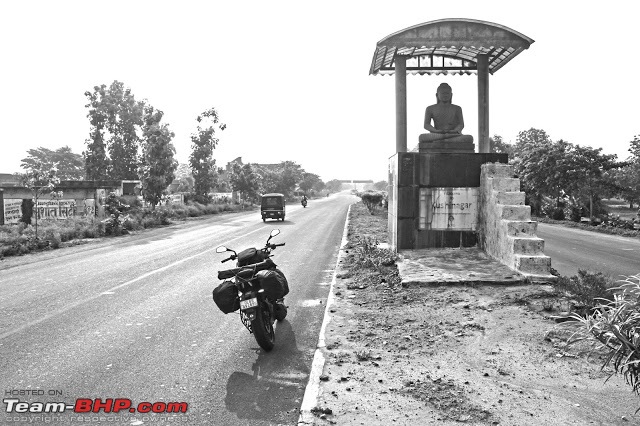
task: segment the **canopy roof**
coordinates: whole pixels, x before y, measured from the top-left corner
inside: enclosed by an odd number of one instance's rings
[[[489,71],[492,75],[535,41],[507,27],[490,22],[468,19],[443,19],[420,24],[389,35],[377,43],[369,74],[393,74],[395,70],[394,58],[399,55],[408,57],[406,66],[407,74],[477,74],[477,54],[489,54]]]

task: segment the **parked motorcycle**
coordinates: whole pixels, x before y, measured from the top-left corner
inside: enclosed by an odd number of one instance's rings
[[[229,257],[220,262],[223,263],[232,260],[237,260],[237,268],[218,271],[218,279],[225,280],[213,292],[213,298],[216,304],[225,314],[239,310],[242,323],[254,336],[258,344],[266,351],[273,349],[275,342],[274,321],[283,321],[287,314],[287,308],[284,304],[284,297],[289,291],[287,280],[271,259],[271,251],[286,244],[271,244],[270,240],[281,232],[277,229],[273,229],[263,249],[248,248],[238,253],[222,245],[216,249],[216,253],[233,252]]]

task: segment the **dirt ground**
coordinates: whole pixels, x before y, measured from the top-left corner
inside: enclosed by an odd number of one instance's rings
[[[568,332],[555,322],[554,316],[570,307],[570,300],[554,291],[551,285],[533,285],[402,287],[390,267],[391,275],[355,272],[348,266],[350,259],[359,254],[358,243],[364,235],[374,236],[381,242],[386,241],[386,214],[371,215],[361,203],[351,206],[349,239],[333,290],[335,302],[328,308],[331,318],[326,329],[325,363],[314,420],[315,425],[448,425],[459,424],[492,425],[621,425],[640,424],[640,415],[633,414],[640,405],[640,400],[619,375],[606,381],[609,371],[601,371],[602,355],[577,347],[564,347]]]

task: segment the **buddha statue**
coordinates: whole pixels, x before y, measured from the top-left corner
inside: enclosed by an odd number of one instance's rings
[[[437,103],[427,107],[425,114],[424,128],[430,132],[419,135],[419,142],[449,142],[453,143],[460,142],[473,143],[473,137],[469,135],[464,135],[460,133],[464,126],[464,121],[461,107],[451,103],[452,97],[452,91],[450,86],[446,83],[442,83],[438,88],[436,93]]]

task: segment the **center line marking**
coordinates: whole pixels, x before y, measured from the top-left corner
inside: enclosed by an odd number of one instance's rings
[[[195,258],[207,253],[215,250],[217,248],[211,248],[202,252],[182,259],[173,263],[146,273],[138,277],[118,285],[107,290],[85,299],[71,304],[57,311],[53,312],[38,319],[7,332],[0,334],[0,339],[3,339],[28,328],[43,322],[83,304],[94,300],[105,294],[113,293],[113,291],[127,286],[131,284],[142,280],[157,273],[161,272]],[[232,239],[227,242],[231,242],[259,231],[263,231],[263,227]]]

